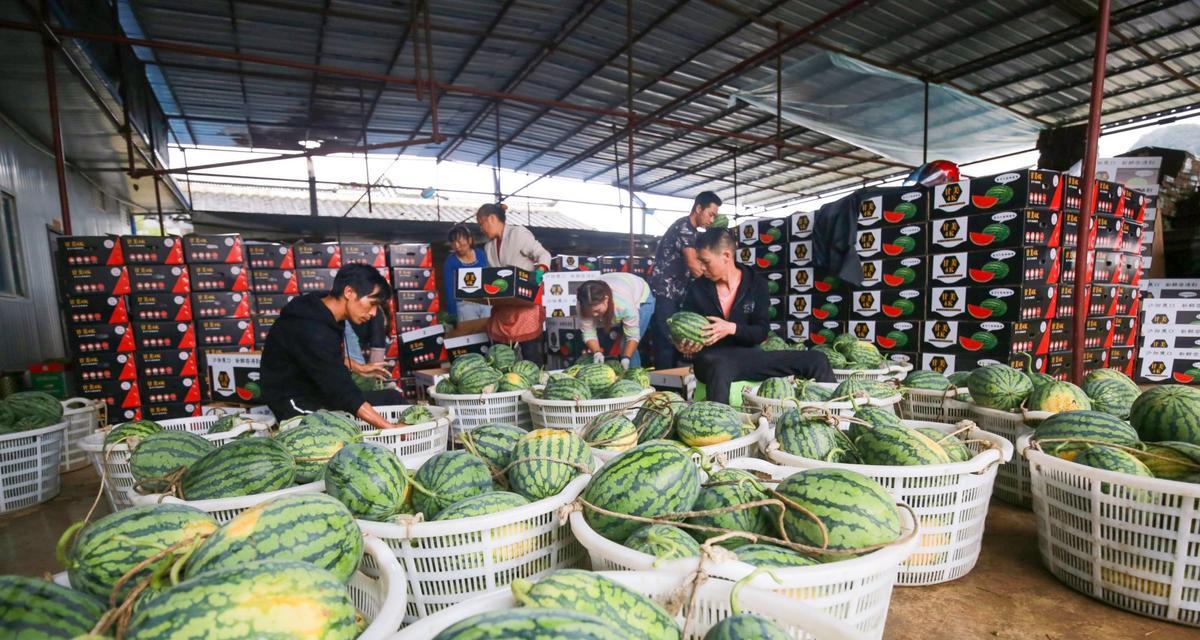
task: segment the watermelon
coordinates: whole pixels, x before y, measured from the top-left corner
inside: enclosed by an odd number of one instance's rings
[[[355,443],[342,448],[326,465],[324,478],[326,493],[342,502],[356,517],[372,521],[386,521],[397,514],[407,512],[412,488],[407,473],[394,454],[387,448],[371,443]]]
[[[304,415],[297,426],[302,427],[313,425],[325,426],[342,431],[350,442],[360,442],[362,438],[362,429],[351,414],[339,411],[318,410],[312,413]]]
[[[659,391],[648,396],[639,408],[634,418],[634,422],[639,432],[639,443],[657,439],[670,437],[673,432],[675,415],[686,405],[681,395],[671,391]]]
[[[347,436],[345,431],[333,427],[315,424],[300,426],[286,430],[275,436],[274,440],[295,459],[295,482],[308,484],[324,477],[326,462],[345,446],[355,442]]]
[[[434,519],[440,521],[458,519],[493,514],[528,505],[529,501],[524,497],[515,493],[500,491],[477,494],[454,503],[442,510]]]
[[[622,379],[615,382],[613,384],[601,391],[599,395],[592,396],[598,398],[614,399],[619,398],[631,398],[641,394],[646,389],[642,385],[635,381]]]
[[[1029,396],[1026,402],[1027,408],[1037,411],[1056,412],[1080,410],[1088,410],[1092,408],[1090,399],[1079,387],[1069,382],[1060,381],[1038,385]]]
[[[43,640],[68,640],[88,634],[104,614],[107,608],[101,600],[82,592],[58,585],[48,580],[12,575],[0,576],[0,628],[6,637],[16,640],[25,638]]]
[[[549,609],[522,607],[477,614],[466,618],[450,626],[434,636],[432,640],[567,640],[636,640],[630,635],[619,630],[606,621],[596,616],[565,609]]]
[[[151,434],[163,431],[162,427],[157,422],[150,420],[137,420],[119,424],[111,428],[106,434],[104,440],[105,448],[117,444],[121,444],[132,438],[143,438]]]
[[[511,461],[511,453],[518,440],[527,433],[524,429],[508,424],[500,423],[490,423],[462,433],[459,437],[465,449],[481,459],[497,472],[504,470]]]
[[[763,399],[782,400],[792,400],[796,397],[792,381],[785,377],[773,377],[763,381],[754,394]]]
[[[634,423],[621,412],[602,414],[593,419],[584,430],[582,436],[589,445],[602,450],[620,452],[633,448],[638,443],[638,431]]]
[[[1109,446],[1099,445],[1090,445],[1073,458],[1073,462],[1094,468],[1145,477],[1153,477],[1151,470],[1132,453]]]
[[[509,345],[501,343],[491,345],[485,357],[488,364],[493,368],[502,372],[508,372],[517,359],[516,351]]]
[[[858,342],[858,338],[853,334],[845,332],[836,336],[832,342],[831,345],[835,350],[844,355],[848,353],[851,347]]]
[[[186,431],[163,431],[158,433],[153,433],[140,440],[130,456],[129,461],[130,470],[135,482],[135,489],[142,493],[159,493],[169,490],[181,471],[189,467],[217,448],[211,442],[200,436]]]
[[[248,421],[245,417],[234,414],[229,414],[221,417],[208,428],[206,434],[210,435],[230,432],[235,428]]]
[[[737,614],[722,619],[709,629],[702,640],[741,640],[745,639],[764,640],[789,640],[793,636],[773,621],[760,615],[750,614]]]
[[[796,399],[802,402],[826,402],[833,398],[833,391],[811,380],[797,380],[794,386]]]
[[[967,385],[974,402],[980,406],[1006,411],[1012,411],[1019,408],[1032,391],[1033,386],[1029,378],[1021,372],[1006,365],[988,365],[975,370],[968,376]]]
[[[458,387],[462,379],[467,372],[475,369],[488,367],[490,366],[483,355],[475,353],[468,353],[455,358],[450,367],[449,376],[450,381]]]
[[[1101,411],[1123,419],[1128,419],[1134,402],[1140,394],[1140,390],[1135,384],[1118,379],[1110,378],[1100,378],[1089,381],[1085,378],[1082,388],[1089,397],[1094,410]]]
[[[1144,451],[1133,453],[1150,471],[1157,478],[1173,480],[1183,480],[1192,475],[1200,472],[1200,446],[1174,442],[1163,442],[1147,444]]]
[[[643,389],[652,387],[649,375],[650,369],[641,367],[634,367],[627,370],[621,374],[621,379],[631,381],[636,383]]]
[[[859,460],[852,444],[838,428],[819,416],[806,415],[797,409],[790,409],[781,415],[776,425],[775,435],[781,450],[789,454],[809,459],[830,462],[858,462]]]
[[[543,390],[543,397],[548,400],[569,400],[573,401],[588,400],[592,398],[590,388],[582,382],[572,377],[561,376],[559,377],[552,377],[547,382]]]
[[[357,612],[344,583],[331,573],[306,562],[268,560],[252,562],[204,573],[184,581],[145,601],[136,609],[125,637],[130,640],[201,637],[213,640],[248,638],[320,638],[324,640],[350,640],[357,637],[361,629]]]
[[[1082,439],[1135,448],[1139,443],[1138,434],[1129,424],[1111,415],[1096,411],[1082,410],[1058,413],[1042,421],[1035,429],[1034,437],[1045,452],[1070,460],[1082,449],[1089,445],[1067,441]]]
[[[692,511],[717,510],[767,499],[768,495],[757,479],[748,472],[737,469],[722,469],[712,474],[692,507]],[[775,535],[775,525],[778,509],[761,506],[749,509],[717,514],[690,517],[687,522],[691,524],[763,535]],[[747,538],[733,537],[718,543],[723,547],[734,549],[750,542]],[[720,534],[689,528],[689,533],[701,542]]]
[[[251,562],[266,560],[290,560],[306,562],[331,572],[344,583],[348,581],[359,565],[363,552],[363,536],[351,512],[337,499],[321,493],[300,493],[276,498],[243,511],[207,538],[187,560],[184,573],[188,579],[215,570],[238,567]]]
[[[969,461],[973,455],[963,442],[956,437],[943,432],[937,429],[929,427],[922,427],[915,430],[926,436],[932,441],[938,444],[946,454],[952,463]]]
[[[855,419],[868,423],[864,425],[851,421],[847,430],[847,434],[852,441],[856,441],[861,435],[872,428],[882,428],[903,429],[907,428],[896,414],[884,408],[865,406],[856,408],[854,415]]]
[[[503,375],[497,370],[487,366],[473,368],[464,373],[459,380],[455,382],[459,393],[468,395],[494,393]]]
[[[526,434],[514,446],[511,463],[507,473],[507,479],[513,490],[532,500],[538,500],[559,494],[579,473],[586,473],[590,462],[590,454],[587,442],[574,432],[556,429],[537,429]]]
[[[510,372],[502,375],[499,383],[495,389],[500,392],[522,391],[530,388],[532,384],[530,381],[519,373]]]
[[[1047,374],[1033,370],[1033,357],[1030,353],[1026,352],[1022,354],[1026,363],[1025,374],[1030,380],[1035,390],[1043,385],[1058,382],[1055,378]]]
[[[457,387],[452,383],[448,377],[442,377],[434,387],[433,392],[442,395],[456,395],[459,393]]]
[[[515,579],[510,586],[517,603],[527,608],[572,610],[596,616],[632,638],[651,640],[679,640],[681,631],[674,618],[651,599],[619,583],[593,572],[573,569],[560,569],[542,577],[536,584],[524,579]]]
[[[1130,412],[1130,422],[1142,439],[1148,442],[1169,441],[1179,441],[1200,445],[1200,389],[1180,385],[1171,384],[1151,388],[1140,395],[1132,404]]]
[[[574,378],[587,386],[591,397],[595,398],[604,397],[605,390],[618,380],[618,375],[613,369],[603,364],[588,364],[581,367]]]
[[[822,351],[825,355],[831,367],[836,370],[846,368],[848,363],[844,355],[837,351],[831,349]]]
[[[494,488],[489,467],[481,460],[465,451],[446,451],[433,456],[423,463],[416,473],[413,484],[415,489],[412,499],[414,509],[423,514],[426,520],[433,520],[445,508],[465,498],[490,491]]]
[[[828,550],[848,550],[893,542],[900,537],[900,515],[894,500],[878,482],[854,471],[834,468],[805,469],[790,476],[778,485],[776,492],[803,507],[823,523],[828,533]],[[784,515],[784,527],[791,540],[808,546],[821,547],[824,541],[820,528],[805,513],[789,508]]]
[[[729,405],[708,401],[699,401],[686,406],[676,415],[675,428],[678,439],[687,445],[696,447],[717,444],[740,437],[746,433],[748,425],[744,419],[744,415]]]
[[[72,588],[107,601],[118,580],[137,566],[162,551],[179,543],[185,543],[176,552],[134,573],[117,594],[122,600],[137,584],[150,576],[156,568],[168,566],[177,558],[183,556],[203,539],[218,529],[218,522],[209,514],[189,506],[178,504],[157,504],[131,507],[103,517],[83,527],[63,560]],[[64,549],[74,531],[72,526],[58,543]]]
[[[952,387],[951,383],[949,379],[941,373],[934,371],[929,371],[919,370],[908,373],[903,380],[903,386],[910,389],[934,391],[943,391]]]
[[[183,476],[181,484],[184,499],[197,500],[245,496],[280,490],[292,485],[295,477],[296,464],[292,456],[274,439],[264,438],[249,438],[234,441],[207,454],[189,467]]]
[[[958,371],[948,375],[947,379],[953,387],[958,388],[966,387],[971,371]]]
[[[531,385],[539,383],[541,378],[542,372],[536,363],[525,360],[518,360],[511,365],[509,372],[518,374],[525,378]]]
[[[650,555],[663,560],[693,557],[698,557],[700,553],[699,543],[690,535],[681,528],[663,524],[652,524],[643,526],[632,533],[624,542],[624,546],[633,550]]]
[[[1093,370],[1087,373],[1081,386],[1088,395],[1091,396],[1090,385],[1100,380],[1110,379],[1125,383],[1137,390],[1137,384],[1121,371],[1109,368]]]
[[[38,391],[19,391],[10,394],[0,401],[5,407],[6,413],[10,414],[11,423],[8,429],[9,433],[39,429],[62,422],[63,412],[62,403],[52,395]]]
[[[682,341],[689,341],[702,344],[705,340],[703,329],[710,324],[707,318],[697,313],[682,311],[671,315],[666,321],[671,341],[678,346]]]
[[[407,425],[415,425],[432,421],[434,420],[432,413],[428,407],[424,405],[413,405],[405,409],[398,417],[396,423]]]
[[[769,567],[774,568],[812,566],[820,562],[793,550],[769,544],[749,544],[736,549],[737,560],[758,567]]]
[[[942,447],[923,433],[906,427],[877,426],[866,430],[854,440],[855,448],[865,464],[889,466],[907,466],[950,463],[950,458]]]
[[[856,341],[846,350],[845,355],[847,360],[873,368],[881,366],[884,361],[884,357],[872,343],[864,341]]]
[[[657,440],[644,443],[615,457],[602,467],[590,480],[583,494],[584,501],[608,511],[645,517],[657,517],[690,509],[700,493],[699,471],[693,462],[690,450],[671,442]],[[616,542],[622,542],[642,524],[614,516],[603,515],[585,507],[584,516],[589,525],[601,535]]]

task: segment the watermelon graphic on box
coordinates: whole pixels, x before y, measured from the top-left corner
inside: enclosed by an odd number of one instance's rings
[[[904,289],[898,290],[887,289],[883,290],[857,290],[851,293],[851,318],[876,318],[880,317],[897,319],[918,320],[924,317],[924,294],[922,289]]]
[[[811,296],[812,303],[811,316],[817,320],[842,320],[847,317],[850,307],[850,302],[845,294],[839,293],[816,293]],[[794,307],[791,312],[794,314]]]
[[[923,255],[927,251],[927,228],[925,224],[921,224],[860,229],[856,233],[856,252],[863,257],[891,257]]]
[[[928,192],[922,188],[904,187],[881,187],[861,190],[856,193],[859,227],[865,227],[885,225],[910,224],[924,222],[928,216]]]
[[[1060,274],[1059,249],[1051,247],[1027,246],[1008,249],[991,249],[976,251],[961,251],[950,253],[933,253],[929,259],[931,279],[935,283],[981,285],[1016,285],[1024,283],[1058,283]]]
[[[921,349],[952,353],[969,353],[1002,358],[1012,354],[1027,352],[1035,355],[1048,354],[1050,341],[1049,320],[1026,321],[968,321],[931,319],[924,323],[921,335]]]
[[[911,321],[873,320],[851,320],[848,324],[848,331],[859,339],[874,343],[879,349],[887,351],[903,351],[914,352],[918,349],[920,337],[920,323]]]
[[[1032,169],[956,181],[933,187],[933,198],[930,217],[934,220],[948,216],[1006,209],[1031,208],[1060,209],[1063,205],[1063,180],[1059,172],[1037,169]]]
[[[935,287],[930,290],[928,307],[930,319],[940,318],[966,320],[1035,320],[1053,317],[1056,306],[1058,287],[1054,285],[1027,285],[1012,287],[999,286],[995,287],[978,286],[968,287]]]
[[[1059,212],[1030,209],[1022,209],[970,215],[962,215],[930,221],[930,253],[942,253],[946,249],[969,251],[984,249],[1019,248],[1030,245],[1045,246],[1058,246],[1060,242],[1061,218]]]

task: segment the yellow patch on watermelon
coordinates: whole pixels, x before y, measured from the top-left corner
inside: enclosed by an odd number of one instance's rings
[[[280,595],[265,597],[252,593],[247,593],[236,602],[239,615],[230,617],[243,618],[256,629],[299,639],[317,639],[325,637],[329,631],[332,614],[324,604],[310,597],[302,595]]]
[[[1042,410],[1055,413],[1086,409],[1080,405],[1077,398],[1068,394],[1057,394],[1050,397],[1045,400]]]
[[[264,509],[268,503],[264,503],[244,511],[225,525],[225,532],[228,537],[238,539],[246,538],[254,534],[257,523]]]
[[[951,461],[944,448],[940,444],[924,434],[914,429],[910,429],[912,435],[923,444],[938,457],[940,463],[948,463]]]
[[[218,529],[219,525],[214,522],[208,521],[194,521],[185,525],[182,531],[183,538],[194,537],[197,539],[202,539],[210,535]]]
[[[689,446],[698,447],[713,445],[722,443],[733,439],[732,435],[725,433],[720,433],[707,436],[695,436],[687,438],[684,442]]]

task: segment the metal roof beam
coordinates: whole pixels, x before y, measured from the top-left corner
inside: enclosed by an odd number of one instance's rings
[[[670,156],[666,160],[649,165],[644,165],[638,170],[634,171],[635,180],[638,176],[650,171],[662,168],[667,165],[676,161],[684,158],[700,150],[713,146],[714,140],[709,140],[691,146]],[[740,133],[746,132],[768,123],[775,118],[771,115],[765,115],[757,118],[748,124],[735,130]],[[643,156],[647,153],[643,151],[637,155]]]
[[[1166,85],[1175,82],[1176,78],[1164,78],[1160,77],[1108,91],[1103,94],[1105,100],[1119,96],[1142,91],[1151,88]],[[1056,113],[1088,104],[1088,99],[1076,100],[1064,105],[1038,110],[1038,114],[1049,114]],[[1200,70],[1194,70],[1184,78],[1200,77]],[[1191,80],[1188,87],[1196,81]]]
[[[311,75],[311,79],[307,103],[304,140],[310,140],[313,121],[313,107],[315,100],[319,74],[315,69]],[[320,66],[322,59],[325,31],[328,21],[328,16],[323,13],[317,35],[316,48],[313,65]],[[331,0],[324,0],[324,10],[329,11],[331,4]],[[363,144],[367,144],[364,139]]]
[[[1197,92],[1190,90],[1183,90],[1170,95],[1164,96],[1150,100],[1138,102],[1137,104],[1130,105],[1104,111],[1101,116],[1107,116],[1134,110],[1153,105],[1189,97],[1194,97]],[[1074,124],[1081,122],[1085,122],[1087,118],[1080,118],[1064,123],[1063,126]]]

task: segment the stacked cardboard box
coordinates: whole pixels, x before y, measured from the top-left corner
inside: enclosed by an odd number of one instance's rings
[[[1200,384],[1200,279],[1149,279],[1141,282],[1141,320],[1137,372],[1137,380],[1144,382],[1171,382],[1183,384]]]
[[[431,246],[423,243],[397,243],[387,246],[387,264],[390,268],[390,281],[394,289],[394,295],[391,301],[387,358],[394,362],[393,375],[399,391],[407,398],[416,398],[417,389],[414,371],[436,367],[446,360],[447,354],[443,340],[442,327],[436,321],[442,306],[435,279]],[[355,262],[364,261],[369,255],[373,261],[368,263],[378,267],[378,254],[372,249],[355,248],[343,245],[343,258]]]

